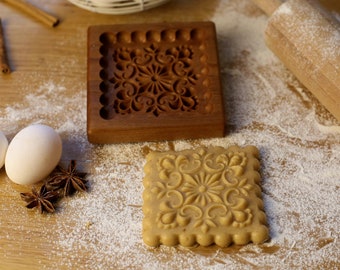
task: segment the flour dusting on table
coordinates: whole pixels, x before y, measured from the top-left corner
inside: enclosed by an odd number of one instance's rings
[[[216,24],[227,119],[228,133],[225,138],[168,142],[107,145],[90,145],[86,137],[86,89],[66,89],[61,82],[42,82],[40,87],[34,90],[23,99],[23,104],[0,108],[0,129],[11,136],[21,128],[24,123],[44,123],[52,126],[60,133],[64,144],[63,162],[77,158],[81,170],[89,172],[90,191],[61,200],[56,217],[56,225],[43,229],[48,241],[52,241],[56,249],[45,252],[47,257],[60,258],[55,268],[98,269],[263,269],[303,268],[338,269],[340,251],[339,236],[340,198],[339,194],[340,180],[340,125],[296,80],[268,50],[258,34],[266,25],[266,16],[246,16],[229,9],[228,16],[218,12],[212,19]],[[153,249],[144,245],[141,237],[142,223],[142,183],[145,155],[151,150],[179,150],[210,145],[227,147],[233,144],[243,146],[252,144],[260,148],[263,197],[272,240],[264,244],[224,248],[178,248],[161,247]],[[78,252],[86,250],[88,258],[77,257]],[[37,214],[36,218],[44,226],[44,219]],[[74,95],[66,95],[66,91],[74,91]],[[221,5],[227,5],[228,1],[221,1]],[[27,216],[23,214],[23,225]],[[43,263],[38,268],[45,269]]]

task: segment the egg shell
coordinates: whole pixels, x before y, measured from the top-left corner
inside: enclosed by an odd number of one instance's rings
[[[0,131],[0,169],[2,168],[5,162],[5,158],[8,146],[8,141],[6,137],[3,133],[3,132]]]
[[[62,154],[62,142],[58,133],[52,128],[46,125],[36,124],[27,127],[18,132],[8,146],[5,162],[5,167],[8,178],[17,184],[28,185],[36,183],[44,179],[52,172],[59,162]]]

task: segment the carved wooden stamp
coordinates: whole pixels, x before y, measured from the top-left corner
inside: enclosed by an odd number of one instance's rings
[[[221,91],[215,27],[212,22],[196,22],[194,23],[168,23],[131,25],[91,26],[88,31],[88,74],[87,129],[89,141],[95,143],[112,143],[217,137],[224,136],[224,117],[223,100]]]

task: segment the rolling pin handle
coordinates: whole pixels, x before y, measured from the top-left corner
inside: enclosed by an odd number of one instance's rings
[[[283,3],[283,0],[252,0],[253,4],[254,3],[263,11],[269,16],[273,14],[276,9]]]

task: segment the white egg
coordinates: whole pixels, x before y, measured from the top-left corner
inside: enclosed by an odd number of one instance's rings
[[[12,181],[18,184],[27,185],[36,183],[44,179],[52,172],[59,162],[62,154],[62,142],[58,133],[52,128],[46,125],[36,124],[27,127],[18,132],[8,146],[5,162],[5,167],[7,175]]]
[[[5,158],[8,146],[8,141],[5,135],[0,131],[0,170],[3,166],[5,161]]]

